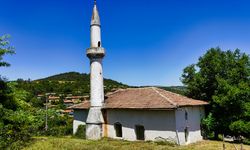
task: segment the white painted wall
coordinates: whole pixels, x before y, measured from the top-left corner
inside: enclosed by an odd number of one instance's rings
[[[114,124],[119,121],[122,125],[123,139],[131,141],[135,141],[136,139],[135,129],[135,125],[143,125],[145,129],[145,140],[156,140],[154,139],[158,137],[167,138],[171,138],[175,140],[178,138],[176,138],[175,125],[176,121],[175,120],[175,113],[172,109],[172,111],[159,111],[153,110],[155,111],[145,110],[107,110],[108,122],[108,137],[115,138],[116,138],[116,132],[115,134]]]
[[[114,125],[117,121],[122,124],[122,129],[123,135],[122,139],[131,141],[135,141],[136,139],[135,129],[135,125],[143,125],[145,129],[145,140],[154,140],[158,137],[175,140],[178,143],[176,130],[178,130],[178,134],[179,140],[181,145],[192,143],[202,140],[201,132],[200,127],[200,121],[204,115],[204,107],[200,106],[196,106],[194,107],[188,107],[180,108],[176,110],[172,110],[166,111],[168,110],[161,111],[155,110],[149,111],[151,110],[128,110],[130,109],[125,110],[119,109],[107,110],[107,123],[108,137],[112,138],[116,138],[116,134],[115,132]],[[85,125],[88,114],[88,110],[74,110],[74,121],[73,130],[75,134],[79,125]],[[189,128],[189,137],[186,143],[185,138],[184,130],[187,125]],[[185,120],[185,109],[188,113],[188,120]]]
[[[91,107],[101,107],[103,106],[104,98],[103,78],[102,62],[102,58],[93,59],[95,58],[91,59],[91,74],[90,79],[91,89],[90,93],[91,92],[90,96],[91,102]]]
[[[88,114],[88,110],[74,110],[74,114],[73,129],[73,134],[75,134],[77,130],[79,125],[86,125],[86,122]]]
[[[178,136],[180,141],[180,145],[183,145],[196,142],[202,140],[201,132],[200,128],[201,120],[204,115],[204,107],[200,106],[196,106],[194,107],[186,107],[180,108],[175,111],[176,119],[176,129],[178,132]],[[187,143],[185,140],[185,133],[184,131],[187,126],[188,128],[189,134]],[[186,121],[185,116],[185,111],[187,111],[188,115],[188,119]]]

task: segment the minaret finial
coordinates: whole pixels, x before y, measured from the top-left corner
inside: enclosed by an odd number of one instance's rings
[[[92,13],[91,25],[95,24],[96,25],[100,25],[100,19],[99,14],[97,9],[96,0],[94,0],[93,15]]]

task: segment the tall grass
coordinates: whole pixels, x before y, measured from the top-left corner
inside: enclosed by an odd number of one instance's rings
[[[26,150],[217,150],[222,149],[222,142],[216,141],[205,141],[194,144],[193,144],[186,146],[177,146],[163,145],[152,142],[135,142],[123,141],[107,139],[106,138],[99,141],[93,141],[89,140],[77,139],[69,137],[60,138],[48,137],[37,137],[39,138],[34,138],[33,142],[27,147],[23,149]],[[234,148],[233,144],[227,143],[226,142],[226,146],[227,150],[234,150]],[[245,150],[250,150],[250,146],[243,145]],[[240,149],[240,145],[236,145],[237,148]]]

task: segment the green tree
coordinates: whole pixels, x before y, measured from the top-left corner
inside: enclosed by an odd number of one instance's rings
[[[32,120],[33,120],[29,113],[23,110],[29,108],[29,104],[25,101],[28,101],[26,97],[29,93],[23,90],[19,90],[15,89],[15,85],[10,84],[12,83],[7,83],[5,79],[1,78],[1,75],[0,77],[0,149],[10,148],[11,149],[18,149],[19,146],[25,141],[29,140],[30,138],[30,133],[29,131]],[[8,40],[10,36],[8,35],[3,35],[5,36],[0,37],[0,67],[7,67],[11,65],[7,62],[3,61],[3,57],[8,54],[14,54],[14,48],[9,45],[9,41]]]
[[[11,94],[11,90],[8,86],[5,80],[0,75],[0,104],[1,104],[6,108],[12,109],[16,109],[16,107],[17,107],[12,95]],[[14,54],[14,48],[9,45],[9,41],[8,40],[10,36],[8,35],[4,35],[0,37],[0,67],[6,67],[11,65],[7,62],[3,61],[3,56],[7,54]]]
[[[30,138],[31,134],[31,130],[33,130],[32,125],[35,121],[34,122],[35,117],[29,112],[33,111],[31,106],[27,101],[29,94],[29,93],[23,90],[20,90],[15,87],[15,83],[9,83],[3,82],[6,86],[7,91],[5,95],[9,95],[5,99],[1,99],[0,104],[0,149],[2,149],[8,147],[11,149],[17,149],[17,147],[24,144],[23,142],[28,141]]]
[[[11,65],[7,62],[3,61],[3,56],[9,54],[15,54],[14,48],[13,47],[9,45],[9,41],[8,40],[10,36],[9,35],[5,35],[1,37],[0,38],[0,67],[5,66],[9,66]]]
[[[235,131],[235,125],[240,123],[243,128],[244,124],[249,124],[250,120],[250,113],[249,109],[250,97],[250,62],[249,55],[242,53],[241,54],[239,48],[234,51],[223,51],[219,48],[211,48],[206,54],[199,58],[198,63],[190,65],[184,69],[182,76],[182,80],[183,84],[187,86],[187,96],[191,97],[195,99],[200,99],[208,101],[210,104],[208,110],[211,114],[207,120],[212,120],[212,122],[209,122],[209,126],[214,128],[212,130],[216,138],[220,134],[233,134],[235,135],[240,133]],[[243,136],[247,134],[242,132]]]

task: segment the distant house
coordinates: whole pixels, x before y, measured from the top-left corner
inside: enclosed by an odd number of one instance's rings
[[[72,117],[73,113],[73,109],[65,109],[67,110],[63,110],[62,113],[64,114],[71,115]]]
[[[68,96],[64,99],[67,100],[71,100],[75,103],[78,103],[82,101],[89,100],[89,96],[75,96],[69,95],[71,96]]]
[[[170,92],[157,88],[149,87],[147,88],[135,88],[121,89],[106,95],[104,105],[102,109],[104,120],[103,129],[102,127],[103,136],[107,137],[127,140],[131,141],[140,140],[152,140],[163,139],[173,141],[181,145],[192,143],[202,140],[200,125],[202,117],[204,117],[204,105],[207,105],[207,102],[192,99]],[[78,126],[85,123],[88,115],[88,110],[90,107],[90,102],[86,101],[80,104],[69,107],[74,109],[74,115],[73,132],[76,133]]]
[[[69,107],[75,104],[74,103],[72,100],[64,100],[64,105],[67,107]]]
[[[50,103],[55,102],[59,102],[60,101],[60,97],[54,96],[49,96],[48,99]]]
[[[46,95],[42,94],[38,94],[37,97],[44,97]]]

